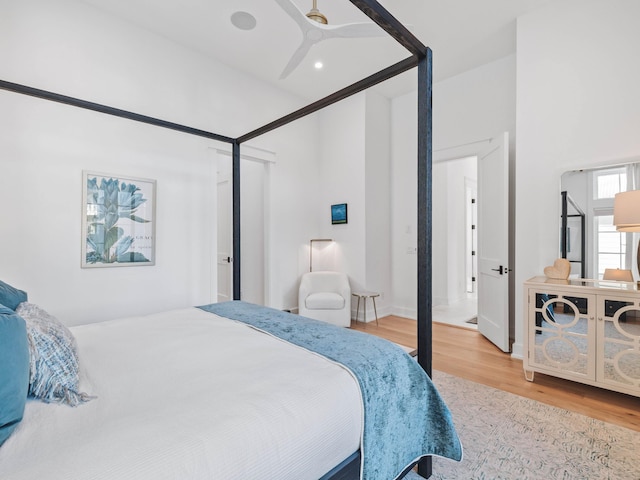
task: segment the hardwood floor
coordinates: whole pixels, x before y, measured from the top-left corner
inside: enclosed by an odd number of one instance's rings
[[[534,382],[526,381],[523,373],[522,362],[501,351],[475,330],[433,323],[433,368],[440,371],[548,404],[631,429],[640,431],[640,398],[536,373]],[[352,322],[351,328],[369,333],[408,347],[416,348],[416,321],[404,318],[389,316],[380,319],[377,327],[374,322],[366,324]]]

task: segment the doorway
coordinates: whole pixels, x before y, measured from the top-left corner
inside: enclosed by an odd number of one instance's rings
[[[433,163],[433,201],[435,206],[444,206],[444,208],[434,208],[433,227],[434,251],[439,252],[433,258],[433,304],[432,313],[433,321],[477,330],[476,320],[477,316],[476,260],[477,240],[477,179],[478,159],[477,155],[458,158],[451,158]]]
[[[466,301],[456,301],[455,279],[459,274],[460,267],[456,260],[456,254],[461,248],[450,218],[456,219],[460,213],[454,210],[456,199],[464,197],[464,194],[453,194],[461,182],[449,181],[451,167],[461,162],[471,156],[476,166],[478,192],[476,204],[477,208],[477,272],[476,276],[477,294],[477,328],[480,333],[506,353],[511,349],[510,290],[512,284],[509,263],[512,259],[509,246],[510,219],[509,198],[509,133],[505,132],[489,139],[434,152],[434,205],[442,205],[440,209],[434,207],[434,251],[440,252],[434,258],[433,321],[439,321],[436,316],[438,305],[461,306],[472,303],[472,298]],[[447,222],[439,228],[447,235],[436,245],[437,224],[438,216],[435,212],[443,212]],[[436,167],[441,166],[448,175],[446,181],[438,179]],[[437,204],[436,190],[448,190]],[[448,295],[439,303],[436,288]],[[436,267],[438,260],[445,268],[438,273]]]

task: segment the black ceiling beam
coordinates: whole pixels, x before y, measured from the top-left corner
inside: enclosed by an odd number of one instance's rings
[[[235,139],[221,135],[163,120],[108,106],[75,98],[27,86],[0,80],[0,89],[6,90],[56,102],[89,110],[114,116],[169,129],[189,134],[229,143],[233,143]]]
[[[244,135],[238,137],[237,142],[242,143],[269,132],[303,117],[316,112],[326,107],[369,88],[377,84],[394,77],[417,66],[419,61],[418,57],[412,56],[380,71],[364,79],[289,114]]]
[[[427,47],[418,40],[409,30],[381,5],[376,0],[349,0],[353,4],[403,46],[411,53],[423,59],[427,54]]]

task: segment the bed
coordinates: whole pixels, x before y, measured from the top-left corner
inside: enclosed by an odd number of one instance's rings
[[[417,109],[418,116],[417,155],[417,286],[418,290],[417,317],[418,361],[425,379],[431,372],[431,297],[432,283],[431,270],[432,248],[431,236],[432,212],[431,200],[432,180],[431,176],[432,148],[432,52],[375,0],[349,0],[359,9],[401,44],[411,54],[408,58],[388,67],[309,105],[245,134],[235,138],[73,97],[5,80],[0,80],[0,89],[18,94],[63,104],[153,126],[226,143],[232,147],[233,169],[232,181],[233,187],[233,300],[241,300],[240,185],[241,181],[240,162],[242,145],[255,138],[306,116],[416,67],[418,82]],[[367,464],[366,459],[358,459],[358,450],[352,452],[331,469],[328,478],[353,478],[343,472],[352,471],[354,463]],[[0,477],[5,478],[8,467],[13,461],[13,456],[5,452],[18,447],[12,446],[22,441],[20,432],[32,427],[20,427],[17,436],[0,449]],[[84,336],[92,336],[84,331],[99,327],[78,327],[77,333],[81,357],[83,352],[91,358],[94,350],[83,350]],[[418,473],[425,477],[431,476],[430,456],[419,462]],[[83,379],[89,391],[91,386],[100,387],[99,381],[88,368]],[[27,416],[48,409],[51,405],[44,406],[30,402],[27,409]],[[34,451],[30,454],[37,456],[46,455],[48,451],[43,445],[43,451]],[[183,472],[182,478],[198,478],[191,472]],[[89,402],[77,410],[97,408]],[[144,343],[137,348],[149,347],[148,339],[143,333]],[[247,447],[243,462],[253,454]],[[387,480],[384,476],[376,476],[364,474],[365,478],[379,478]],[[116,424],[123,427],[127,419],[118,419]],[[114,420],[109,419],[100,424],[101,428]],[[124,449],[124,457],[130,457],[130,450]],[[166,456],[180,456],[179,452],[174,451]],[[158,420],[166,418],[160,413],[156,413]],[[403,454],[411,456],[411,448]],[[189,457],[189,452],[183,451],[184,456]],[[102,400],[96,400],[95,405],[99,405]],[[92,435],[85,432],[83,438]],[[363,433],[363,440],[366,445],[366,437]],[[119,346],[113,346],[117,352]],[[363,423],[363,432],[367,429]],[[439,420],[446,421],[446,416]]]
[[[21,422],[0,449],[0,478],[23,480],[36,478],[59,479],[183,479],[240,478],[244,479],[399,478],[423,455],[439,455],[459,459],[462,451],[448,410],[418,364],[399,347],[382,339],[284,312],[242,302],[228,302],[72,327],[80,367],[78,390],[87,396],[75,407],[30,399]]]

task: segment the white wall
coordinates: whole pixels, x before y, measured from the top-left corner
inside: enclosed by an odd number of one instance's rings
[[[366,289],[367,261],[367,221],[366,186],[365,177],[367,165],[366,150],[366,94],[358,94],[322,110],[319,114],[321,121],[322,144],[321,153],[321,190],[317,210],[320,226],[316,238],[331,238],[335,242],[330,246],[314,253],[314,260],[319,256],[325,260],[324,267],[333,270],[344,272],[348,275],[352,291]],[[348,213],[348,224],[331,225],[330,204],[347,203]],[[356,305],[352,302],[352,317],[355,317]],[[323,268],[323,264],[313,266],[319,269]]]
[[[270,223],[270,239],[272,254],[269,260],[271,265],[271,277],[268,283],[270,299],[267,305],[281,309],[295,309],[298,303],[298,288],[301,275],[309,270],[309,243],[312,233],[320,230],[320,220],[317,212],[321,189],[320,141],[318,138],[319,118],[315,115],[302,119],[263,136],[259,138],[269,150],[277,152],[277,160],[269,167]]]
[[[172,132],[162,134],[149,126],[128,124],[120,120],[9,93],[0,94],[0,148],[3,153],[0,198],[2,206],[0,269],[3,279],[27,291],[32,302],[39,304],[67,323],[80,323],[186,305],[210,302],[214,281],[211,271],[213,235],[211,187],[215,172],[204,141]],[[156,226],[156,266],[80,269],[82,169],[113,174],[157,179]]]
[[[365,150],[366,160],[365,165],[366,237],[366,269],[365,288],[377,292],[381,295],[376,302],[379,317],[390,314],[391,298],[391,199],[390,195],[391,181],[391,156],[390,137],[391,105],[388,99],[371,91],[366,91],[366,115],[365,119],[366,131]],[[367,302],[367,319],[375,318],[370,311],[372,302]]]
[[[212,254],[215,243],[215,198],[210,189],[215,186],[215,156],[211,152],[215,142],[3,91],[0,95],[0,147],[3,153],[0,198],[2,206],[0,269],[4,280],[28,291],[31,299],[70,324],[208,302],[215,298],[215,270]],[[0,75],[1,79],[84,99],[231,136],[244,133],[300,106],[300,100],[195,53],[79,2],[27,0],[20,2],[0,0]],[[156,266],[80,270],[80,209],[81,173],[83,169],[158,179]],[[270,182],[274,250],[271,258],[277,283],[268,302],[275,307],[295,305],[299,274],[305,267],[304,249],[309,231],[317,227],[317,219],[308,214],[314,207],[319,174],[316,151],[317,118],[308,117],[251,143],[278,153],[278,163],[272,168]]]
[[[265,304],[265,234],[265,166],[263,162],[244,159],[241,162],[241,265],[241,298],[245,301],[261,305]]]
[[[321,121],[321,136],[324,140],[321,149],[321,193],[318,198],[317,211],[321,223],[317,236],[310,238],[332,238],[335,242],[332,248],[334,270],[345,272],[349,276],[352,289],[364,288],[366,280],[366,260],[365,255],[366,233],[365,168],[365,112],[366,98],[364,94],[358,94],[324,109],[319,114]],[[348,224],[332,225],[330,217],[330,204],[348,203]]]
[[[393,310],[394,314],[410,318],[417,318],[417,256],[406,252],[417,248],[416,226],[417,222],[417,115],[416,92],[393,99],[391,119],[392,130],[391,137],[392,158],[391,169],[391,188],[392,206],[391,221],[392,243],[392,268]]]
[[[446,157],[447,151],[455,147],[484,140],[504,131],[515,132],[515,56],[511,55],[433,85],[433,142],[434,156]],[[392,106],[392,239],[392,260],[393,310],[396,314],[416,319],[417,290],[416,277],[416,256],[406,252],[416,245],[416,233],[417,211],[416,206],[417,186],[416,182],[417,134],[416,120],[417,116],[415,92],[393,99]],[[446,257],[445,240],[434,238],[434,298],[445,298],[449,295],[435,279],[448,278],[445,262],[439,261]],[[446,206],[433,200],[434,217],[442,215]],[[434,176],[434,194],[443,185],[442,180]]]
[[[637,20],[640,16],[640,3],[635,0],[567,0],[549,3],[546,7],[519,18],[517,30],[517,108],[516,237],[516,284],[521,285],[526,279],[539,274],[558,257],[559,178],[564,171],[574,168],[601,164],[636,156],[640,151],[640,92],[638,85],[640,74],[640,31],[637,27]],[[521,289],[517,288],[516,345],[521,349],[523,304]]]
[[[330,248],[314,251],[314,270],[323,266],[315,262],[318,257],[324,257],[324,267],[345,272],[349,277],[352,290],[372,290],[381,294],[376,303],[379,318],[389,313],[391,292],[390,179],[390,103],[388,99],[372,91],[367,91],[333,105],[320,112],[322,127],[321,169],[322,173],[321,192],[318,208],[320,227],[316,238],[332,238],[335,242]],[[329,206],[337,203],[348,203],[348,223],[344,225],[330,225]],[[374,319],[373,302],[367,302],[367,319]],[[363,320],[364,314],[362,304],[358,317]],[[352,307],[354,317],[356,309],[355,303]]]

